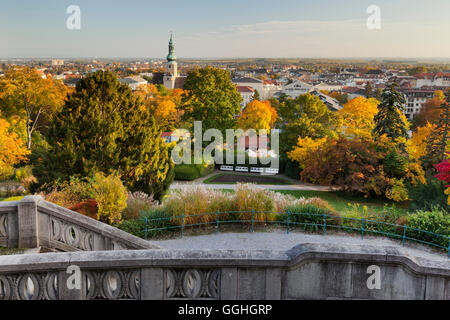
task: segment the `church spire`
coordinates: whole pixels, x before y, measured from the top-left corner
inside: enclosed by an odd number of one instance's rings
[[[176,61],[176,56],[174,52],[173,35],[173,33],[171,32],[169,44],[169,53],[167,57],[167,62]]]

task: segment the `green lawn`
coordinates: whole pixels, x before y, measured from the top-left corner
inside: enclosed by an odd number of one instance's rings
[[[292,195],[298,198],[303,197],[307,198],[314,197],[318,197],[326,201],[338,212],[344,216],[347,211],[347,213],[352,210],[352,205],[356,207],[359,212],[363,212],[363,207],[366,206],[369,213],[373,213],[377,214],[383,211],[385,204],[390,206],[395,205],[398,210],[402,211],[406,214],[410,205],[407,202],[398,204],[394,202],[381,199],[372,199],[368,198],[351,196],[341,192],[314,191],[304,190],[306,191],[294,190],[273,190],[273,191]]]

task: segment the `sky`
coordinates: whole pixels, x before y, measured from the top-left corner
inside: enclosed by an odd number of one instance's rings
[[[70,57],[163,58],[167,55],[167,44],[170,33],[173,29],[176,55],[180,58],[356,58],[450,58],[450,20],[448,16],[450,9],[450,0],[233,0],[0,0],[0,58],[66,58]],[[70,5],[78,5],[81,11],[81,30],[69,30],[65,24],[70,15],[66,11]],[[380,8],[381,30],[368,30],[366,23],[370,15],[366,12],[369,5],[376,5]]]

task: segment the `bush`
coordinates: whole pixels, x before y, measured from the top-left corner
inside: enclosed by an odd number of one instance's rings
[[[446,236],[450,236],[450,215],[443,211],[438,208],[434,208],[429,211],[418,211],[413,214],[408,216],[408,227],[412,228],[426,231]],[[425,233],[413,230],[407,230],[407,237],[418,239],[440,245],[447,248],[449,244],[448,238],[440,237]]]
[[[307,230],[313,230],[315,231],[322,230],[323,226],[324,219],[324,215],[326,215],[326,225],[340,225],[340,219],[338,214],[329,208],[329,205],[324,201],[320,199],[314,198],[316,199],[307,204],[293,205],[286,208],[286,210],[289,210],[290,216],[289,220],[292,225],[301,227]],[[287,215],[283,214],[280,219],[287,223]]]
[[[270,193],[258,188],[252,184],[236,184],[235,194],[233,200],[233,206],[235,211],[253,211],[261,213],[255,213],[253,217],[254,221],[271,221],[275,220],[276,214],[274,213],[275,209],[275,203]],[[238,220],[250,220],[251,218],[250,213],[238,213]]]
[[[24,197],[22,196],[14,196],[16,197],[12,197],[6,198],[2,200],[0,200],[1,201],[19,201]]]
[[[192,160],[192,164],[183,164],[175,166],[175,179],[185,181],[191,181],[196,179],[207,175],[213,172],[216,167],[212,164],[203,163],[201,164],[194,164],[193,159]]]
[[[195,187],[189,186],[183,189],[175,191],[167,197],[164,200],[162,204],[168,214],[169,214],[173,217],[180,217],[182,214],[185,215],[184,220],[184,224],[194,224],[215,221],[216,217],[215,214],[207,215],[193,216],[189,217],[189,215],[195,215],[207,213],[214,213],[218,210],[222,212],[232,210],[232,195],[219,191],[207,189],[203,187]],[[181,219],[177,218],[176,222],[181,224]]]
[[[298,164],[288,159],[287,161],[286,159],[285,170],[285,175],[289,177],[298,180],[300,180],[300,176],[301,170]]]
[[[142,192],[135,192],[133,193],[129,193],[127,201],[127,206],[122,214],[123,219],[134,219],[139,217],[140,213],[149,210],[158,203],[154,200],[152,195],[148,195]]]
[[[59,183],[55,183],[47,187],[49,191],[41,195],[48,201],[67,208],[72,208],[78,204],[95,198],[95,191],[92,186],[92,179],[88,179],[86,178],[82,179],[77,177],[70,177],[68,182]]]
[[[14,177],[15,181],[20,182],[24,179],[29,177],[32,176],[32,167],[30,166],[26,166],[24,167],[18,168],[15,170]]]
[[[127,220],[125,220],[118,225],[120,229],[125,231],[136,236],[143,238],[145,237],[145,231],[146,223],[145,219],[147,218],[147,229],[153,229],[173,227],[178,225],[177,221],[173,219],[169,213],[162,207],[154,208],[141,212],[138,218]],[[148,232],[148,237],[151,237],[168,231],[166,230],[154,230]],[[154,219],[162,219],[160,220],[152,220]]]
[[[439,208],[444,211],[450,211],[450,206],[447,202],[447,197],[445,196],[444,189],[445,191],[444,183],[434,178],[428,178],[426,184],[419,183],[415,186],[410,185],[408,188],[408,193],[411,200],[410,206],[412,210],[423,210],[428,211],[434,208]]]
[[[175,166],[175,179],[177,180],[188,181],[192,181],[200,177],[200,175],[198,171],[194,166],[190,165],[177,165],[179,166]]]
[[[95,219],[97,218],[98,209],[98,205],[96,201],[92,199],[78,203],[75,205],[71,207],[69,207],[70,210],[75,211],[79,213],[92,218]]]
[[[98,207],[97,219],[103,222],[113,224],[121,221],[122,217],[122,211],[126,208],[128,195],[127,190],[124,186],[119,176],[113,174],[106,176],[102,173],[96,173],[92,185],[95,195],[95,200],[97,201]]]

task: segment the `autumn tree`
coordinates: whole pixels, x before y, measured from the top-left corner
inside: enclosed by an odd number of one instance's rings
[[[38,74],[36,70],[28,67],[17,67],[7,71],[4,76],[0,78],[0,104],[4,112],[4,116],[8,117],[18,116],[25,119],[27,146],[30,149],[32,145],[32,139],[33,133],[37,130],[42,129],[41,123],[48,122],[52,117],[63,105],[67,92],[67,88],[62,82],[51,79],[44,79]]]
[[[277,108],[277,113],[279,118],[277,122],[277,128],[281,129],[280,139],[283,143],[279,146],[282,153],[290,152],[297,143],[299,137],[309,137],[313,139],[336,136],[335,128],[337,124],[337,120],[334,112],[330,111],[324,103],[317,97],[310,94],[301,95],[294,99],[284,96],[280,97],[280,102]]]
[[[160,126],[163,131],[173,131],[178,123],[179,124],[181,117],[183,114],[182,96],[186,92],[181,89],[167,89],[163,86],[156,86],[152,84],[139,86],[135,93],[138,96],[143,100],[145,105],[149,111],[155,118],[156,124]]]
[[[98,71],[81,80],[78,84],[75,91],[69,98],[60,112],[56,114],[46,137],[49,147],[36,156],[37,160],[33,169],[33,173],[38,180],[37,186],[52,184],[56,181],[68,181],[71,176],[86,177],[93,177],[98,171],[107,174],[118,173],[126,187],[133,191],[141,191],[154,195],[156,199],[160,199],[164,195],[173,179],[173,163],[170,157],[169,146],[162,140],[160,128],[155,124],[156,120],[143,103],[141,99],[135,96],[127,85],[119,82],[117,77],[110,72]]]
[[[426,150],[426,154],[423,158],[423,162],[425,167],[430,170],[434,165],[444,160],[446,156],[447,143],[450,138],[450,90],[447,95],[447,101],[443,102],[440,108],[441,110],[439,119],[436,124],[436,128],[428,139],[427,144]]]
[[[11,175],[13,170],[13,166],[27,159],[27,155],[29,154],[29,151],[26,147],[23,142],[16,133],[10,131],[10,126],[9,122],[2,118],[0,112],[0,180],[7,178]]]
[[[254,100],[247,104],[247,105],[241,114],[238,121],[239,127],[245,130],[250,129],[256,129],[254,130],[264,129],[268,131],[273,128],[277,118],[277,114],[275,109],[271,106],[269,101],[262,102],[257,100]]]
[[[183,120],[192,124],[197,120],[203,122],[203,130],[210,128],[214,128],[222,130],[235,128],[237,124],[236,117],[240,112],[241,109],[240,104],[242,99],[235,86],[231,81],[229,74],[226,70],[210,67],[198,68],[189,72],[184,87],[186,91],[182,98],[182,103],[186,106],[184,114],[182,118]]]
[[[436,125],[427,122],[425,126],[418,127],[412,134],[411,141],[411,154],[414,158],[419,159],[426,155],[426,148],[428,139],[436,128]]]
[[[433,98],[426,101],[426,102],[419,111],[414,118],[414,128],[425,126],[427,122],[431,123],[435,123],[439,120],[440,114],[442,111],[441,105],[445,102],[445,97],[444,93],[440,90],[435,91]]]
[[[363,97],[357,97],[345,104],[342,109],[337,112],[340,122],[340,131],[350,137],[364,139],[372,139],[372,132],[375,126],[374,117],[378,111],[377,107],[379,103],[379,101],[373,98],[367,99]]]

